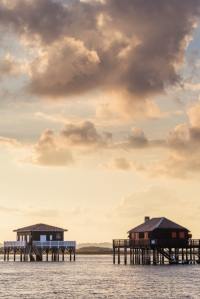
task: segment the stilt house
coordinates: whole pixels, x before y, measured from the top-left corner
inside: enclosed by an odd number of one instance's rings
[[[117,263],[120,264],[121,260],[121,253],[123,256],[126,265],[129,257],[130,264],[142,265],[159,264],[191,264],[200,263],[200,239],[192,239],[192,236],[187,228],[164,217],[153,218],[145,217],[144,223],[141,224],[128,231],[128,239],[117,239],[113,240],[113,263],[116,263],[116,255],[117,257]]]
[[[20,261],[42,261],[46,255],[46,261],[50,260],[53,261],[65,260],[65,254],[69,254],[71,262],[72,256],[75,261],[76,241],[64,241],[64,233],[68,230],[61,228],[41,223],[29,226],[28,226],[14,230],[17,234],[16,241],[4,241],[4,260],[9,260],[9,256],[13,255],[15,261],[18,254],[20,257]]]
[[[188,244],[188,239],[191,238],[191,234],[190,234],[188,229],[164,217],[154,218],[150,219],[150,217],[145,217],[145,221],[141,224],[132,229],[128,233],[129,239],[136,245],[150,245],[151,247],[155,246],[174,247],[184,247]]]

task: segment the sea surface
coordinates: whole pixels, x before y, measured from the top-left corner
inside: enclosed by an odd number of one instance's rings
[[[48,299],[54,298],[58,299],[67,298],[131,298],[178,298],[182,299],[187,298],[200,298],[200,265],[147,266],[113,265],[111,255],[108,256],[80,255],[75,262],[52,262],[32,263],[28,262],[24,263],[16,262],[0,262],[0,298],[8,298],[13,299],[18,298],[23,299],[27,298]]]

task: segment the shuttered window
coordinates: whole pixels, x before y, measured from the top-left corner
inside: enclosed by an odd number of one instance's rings
[[[177,237],[177,233],[176,232],[172,232],[172,238],[176,238]]]
[[[139,233],[135,233],[135,240],[138,240],[139,238]]]
[[[184,239],[185,237],[185,232],[179,232],[179,237],[180,239]]]

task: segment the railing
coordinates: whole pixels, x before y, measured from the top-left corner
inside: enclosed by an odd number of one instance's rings
[[[117,239],[119,240],[113,240],[113,247],[132,247],[143,246],[147,247],[150,246],[150,240],[146,240],[142,239],[138,240],[122,239]]]
[[[189,239],[188,242],[188,246],[191,247],[200,247],[200,239]]]
[[[76,246],[76,242],[74,241],[42,241],[44,242],[40,241],[33,241],[33,245],[37,247],[46,248],[75,248]]]
[[[128,248],[132,247],[132,248],[141,247],[156,248],[154,247],[167,248],[182,248],[191,247],[200,248],[200,240],[196,239],[152,239],[148,240],[142,239],[137,240],[125,239],[115,239],[117,240],[113,240],[113,247],[123,248],[127,247]]]
[[[26,246],[26,241],[5,241],[4,244],[4,248],[25,248]]]
[[[131,241],[132,240],[126,239],[116,239],[114,240],[113,241],[113,247],[130,247]]]

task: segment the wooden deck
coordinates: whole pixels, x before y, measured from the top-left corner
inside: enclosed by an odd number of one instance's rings
[[[24,241],[5,241],[3,250],[4,256],[4,261],[11,261],[9,260],[18,261],[16,260],[23,261],[65,261],[67,256],[69,256],[69,261],[75,261],[76,253],[76,241],[47,241],[43,242],[39,241],[34,241],[31,243]]]
[[[113,263],[116,264],[116,256],[117,258],[117,263],[120,264],[122,256],[124,264],[131,263],[129,264],[144,265],[171,264],[195,264],[200,263],[200,239],[178,240],[168,240],[164,239],[158,240],[137,240],[121,239],[113,240]]]

